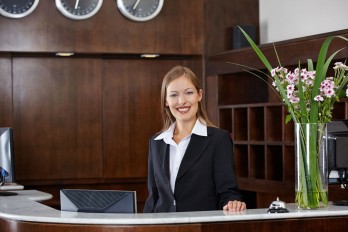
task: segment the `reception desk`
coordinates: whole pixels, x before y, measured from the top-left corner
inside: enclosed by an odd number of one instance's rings
[[[50,199],[52,195],[34,190],[23,190],[21,191],[14,191],[19,194],[15,196],[10,196],[0,197],[0,231],[8,232],[19,231],[31,232],[36,231],[47,231],[54,232],[58,231],[75,232],[81,232],[85,231],[94,232],[103,232],[120,231],[125,232],[132,231],[140,231],[144,232],[157,231],[225,231],[308,231],[346,231],[348,227],[348,207],[344,206],[335,206],[331,204],[326,209],[312,210],[297,210],[294,204],[287,204],[289,213],[275,214],[269,214],[265,208],[259,209],[250,209],[240,212],[209,211],[201,212],[168,213],[146,214],[145,213],[129,214],[78,213],[56,210],[39,202]]]

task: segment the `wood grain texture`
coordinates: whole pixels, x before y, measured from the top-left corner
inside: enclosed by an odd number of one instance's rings
[[[12,68],[11,59],[8,55],[8,57],[4,56],[6,57],[0,57],[0,111],[0,127],[12,127],[12,79],[11,72]]]
[[[16,175],[18,180],[82,178],[102,177],[102,91],[102,68],[100,60],[66,59],[45,58],[45,59],[15,58],[13,68],[13,95],[14,139],[16,155]]]
[[[154,64],[150,61],[132,60],[107,60],[104,65],[104,71],[103,110],[103,125],[104,165],[104,177],[109,178],[132,177],[147,177],[147,169],[148,142],[151,136],[160,130],[162,126],[162,120],[160,112],[160,92],[162,80],[167,71],[173,66],[178,64],[178,61],[159,61]]]
[[[71,20],[62,15],[56,8],[54,1],[41,1],[35,11],[28,16],[18,20],[0,17],[0,51],[25,52],[42,52],[73,51],[79,53],[151,53],[174,54],[202,54],[204,45],[203,23],[204,15],[203,0],[194,0],[188,1],[184,0],[170,1],[166,1],[160,14],[152,20],[142,23],[134,22],[124,18],[116,7],[116,1],[112,0],[106,0],[97,14],[90,18],[85,20]]]
[[[188,231],[195,232],[205,232],[228,231],[243,232],[247,231],[260,232],[278,231],[291,232],[296,231],[300,232],[315,231],[329,232],[334,231],[345,231],[348,225],[348,218],[343,216],[340,217],[301,218],[278,220],[262,220],[226,222],[219,222],[183,224],[144,225],[121,225],[117,226],[113,225],[88,225],[66,224],[41,223],[29,222],[12,221],[4,219],[0,219],[0,230],[8,232],[30,232],[45,231],[56,232],[60,231],[77,232],[83,232],[85,231],[94,232],[174,232]]]
[[[16,155],[17,177],[18,181],[57,179],[102,178],[124,178],[147,177],[147,146],[149,138],[156,132],[160,130],[162,125],[160,113],[160,91],[163,75],[173,66],[183,62],[174,60],[157,61],[155,65],[151,60],[86,59],[54,58],[14,58],[14,123]]]
[[[215,1],[205,0],[205,21],[206,54],[210,54],[224,51],[232,49],[232,27],[239,25],[251,25],[256,27],[256,35],[258,35],[258,31],[259,23],[259,11],[258,0],[239,0],[219,1]],[[258,40],[258,36],[257,37],[257,42]]]
[[[283,41],[272,44],[267,44],[259,45],[259,47],[262,52],[267,58],[271,65],[274,67],[278,67],[278,61],[274,51],[274,46],[275,46],[282,65],[286,67],[290,66],[296,68],[296,67],[300,61],[301,66],[305,66],[307,62],[307,59],[311,59],[316,63],[320,48],[325,39],[330,36],[341,36],[348,37],[348,30],[338,31],[289,40],[290,41]],[[211,75],[233,73],[243,72],[247,69],[242,66],[231,64],[229,63],[234,63],[242,65],[245,65],[254,69],[266,70],[263,64],[252,48],[243,48],[241,49],[231,50],[213,54],[210,54],[207,60],[207,74]],[[337,50],[348,47],[345,41],[341,39],[336,39],[332,41],[328,50],[328,55],[330,55]],[[344,49],[336,55],[334,59],[345,59],[348,55],[348,49]]]

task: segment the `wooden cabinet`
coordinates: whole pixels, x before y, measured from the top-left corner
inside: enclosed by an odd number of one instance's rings
[[[234,152],[236,167],[236,173],[241,190],[256,192],[256,207],[268,207],[270,202],[277,196],[288,202],[294,202],[294,172],[295,168],[294,153],[294,126],[293,122],[286,124],[285,119],[287,111],[277,95],[269,86],[269,78],[264,75],[258,77],[247,72],[246,68],[236,64],[241,64],[266,72],[258,58],[251,48],[238,49],[240,50],[229,51],[209,56],[207,64],[207,75],[206,80],[208,88],[207,94],[208,114],[218,126],[229,131],[234,141]],[[348,38],[348,30],[276,43],[275,46],[283,65],[290,68],[297,67],[299,59],[311,58],[315,61],[321,44],[326,37],[332,35],[342,35]],[[344,100],[336,104],[333,116],[334,119],[348,119],[348,102]],[[260,45],[262,51],[275,67],[277,66],[272,44]],[[347,45],[338,40],[333,40],[329,54]],[[348,56],[348,51],[343,51],[336,56],[336,60],[345,60]],[[304,68],[305,63],[301,62]]]

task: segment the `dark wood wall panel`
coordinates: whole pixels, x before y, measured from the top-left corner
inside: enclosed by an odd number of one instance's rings
[[[207,76],[206,78],[206,82],[208,87],[206,92],[206,99],[207,99],[206,103],[207,109],[207,113],[211,121],[217,126],[219,126],[219,117],[218,98],[218,76],[216,75],[214,76]]]
[[[11,61],[10,57],[0,57],[0,127],[11,127],[12,125],[12,86],[11,65]]]
[[[4,17],[0,17],[0,51],[41,52],[72,51],[82,53],[153,53],[180,54],[200,54],[203,52],[204,40],[204,30],[203,25],[204,15],[203,0],[188,0],[165,1],[162,11],[156,18],[148,22],[139,23],[128,20],[123,17],[117,8],[115,0],[104,0],[103,4],[100,10],[96,15],[89,19],[77,21],[69,19],[62,15],[57,9],[53,0],[46,1],[40,1],[36,10],[28,16],[20,19],[9,19]]]
[[[147,169],[148,141],[153,134],[161,129],[162,121],[160,113],[160,92],[162,80],[165,74],[172,67],[181,63],[181,61],[169,60],[155,62],[148,60],[107,60],[104,65],[105,74],[104,79],[104,91],[103,110],[105,167],[105,178],[136,177],[147,177]]]
[[[14,136],[16,157],[16,174],[17,180],[83,178],[102,177],[102,171],[102,94],[102,65],[100,60],[90,59],[28,58],[14,58],[13,63],[13,104],[14,108],[13,119]]]
[[[197,63],[180,60],[159,60],[155,63],[151,60],[132,60],[85,58],[76,59],[66,58],[14,58],[13,65],[13,120],[14,136],[16,151],[16,177],[19,182],[36,180],[75,179],[87,178],[98,179],[147,177],[147,158],[148,140],[153,134],[161,129],[160,100],[160,90],[163,77],[170,68],[177,64]]]
[[[232,49],[232,30],[233,26],[240,25],[252,25],[256,27],[257,31],[256,35],[258,35],[259,19],[259,0],[237,0],[217,1],[205,0],[206,9],[205,16],[205,38],[206,42],[205,51],[208,54],[224,51]]]

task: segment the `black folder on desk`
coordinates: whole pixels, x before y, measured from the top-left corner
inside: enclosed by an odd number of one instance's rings
[[[83,212],[104,213],[137,213],[136,200],[136,191],[106,190],[93,190],[71,189],[64,189],[60,191],[60,195],[61,211]]]

